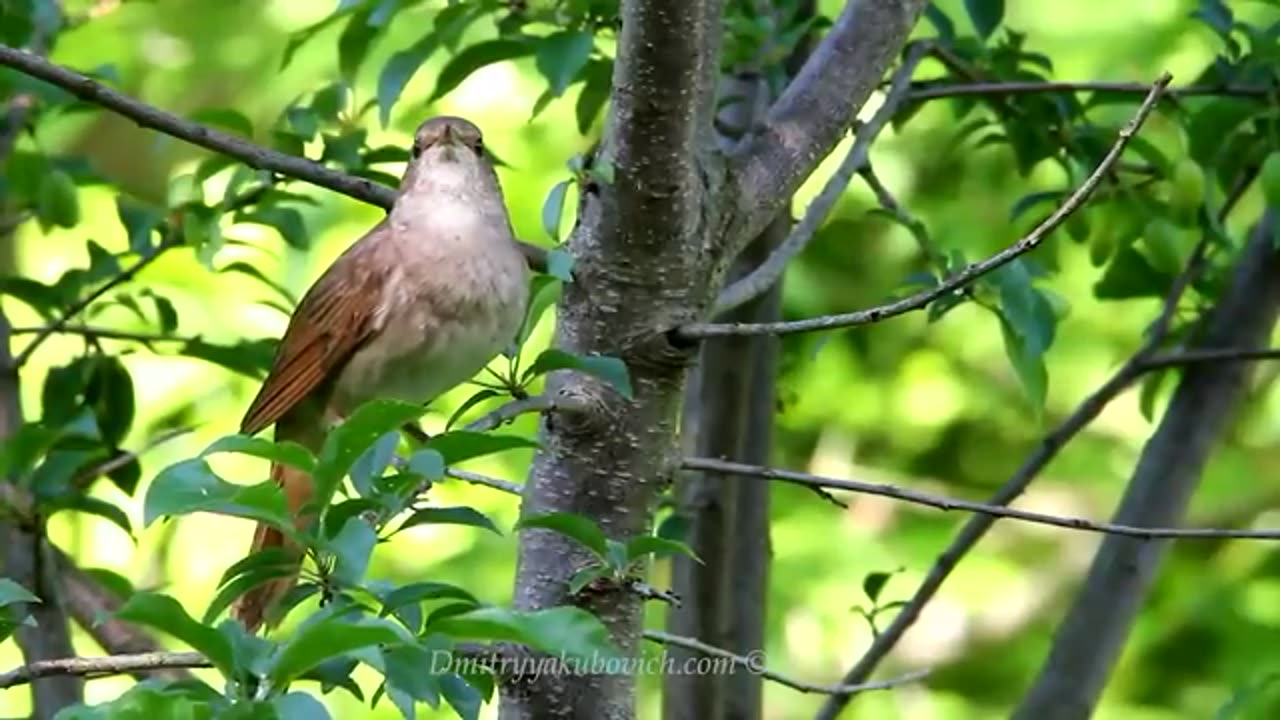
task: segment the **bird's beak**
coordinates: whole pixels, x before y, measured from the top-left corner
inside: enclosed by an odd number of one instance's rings
[[[455,145],[459,143],[459,140],[454,133],[452,126],[446,124],[443,129],[443,133],[441,140],[444,144],[451,145]]]

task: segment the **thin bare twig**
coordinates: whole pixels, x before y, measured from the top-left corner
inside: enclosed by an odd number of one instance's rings
[[[647,640],[664,645],[684,648],[709,656],[731,661],[735,664],[774,682],[805,693],[837,694],[889,689],[916,682],[927,676],[931,672],[927,669],[910,673],[896,678],[853,685],[826,685],[801,681],[768,669],[765,665],[763,653],[757,652],[747,655],[741,655],[689,638],[655,630],[646,630],[643,635]]]
[[[870,149],[875,140],[897,112],[905,99],[911,78],[919,64],[927,55],[927,45],[917,42],[908,52],[907,57],[894,76],[891,86],[882,105],[869,121],[857,128],[853,145],[844,159],[806,209],[804,216],[793,228],[785,240],[775,248],[766,260],[748,274],[731,284],[720,294],[712,314],[716,315],[734,309],[766,292],[781,277],[790,261],[808,245],[832,211],[854,176],[867,166]]]
[[[135,332],[97,326],[75,325],[66,324],[61,327],[55,327],[51,325],[23,327],[16,327],[11,330],[11,335],[50,334],[58,333],[83,336],[87,338],[103,339],[129,340],[143,343],[162,342],[176,342],[183,343],[196,341],[198,337],[157,333]]]
[[[126,268],[81,299],[67,307],[57,319],[37,332],[32,340],[13,361],[14,368],[21,368],[47,339],[67,326],[70,320],[111,290],[130,280],[142,270],[154,262],[166,251],[178,245],[173,235],[163,241],[148,254],[142,257],[131,266]],[[0,51],[7,49],[0,45]]]
[[[679,338],[689,341],[711,337],[750,335],[779,335],[849,327],[875,323],[885,319],[923,308],[932,302],[958,290],[1039,246],[1043,240],[1075,211],[1082,207],[1123,152],[1129,141],[1143,124],[1171,79],[1171,75],[1166,71],[1152,86],[1135,115],[1120,132],[1116,141],[1091,175],[1048,217],[1022,239],[987,259],[967,267],[933,288],[896,301],[861,311],[811,318],[803,320],[763,323],[696,323],[677,328],[673,331]]]
[[[536,395],[506,403],[465,426],[466,430],[474,432],[487,432],[503,425],[522,415],[530,413],[539,413],[556,409],[557,405],[555,400],[544,395]]]
[[[987,96],[1000,96],[1029,94],[1091,92],[1140,95],[1149,92],[1149,86],[1140,83],[1097,81],[1081,82],[1067,81],[1027,82],[975,82],[960,84],[942,84],[927,82],[913,85],[906,99],[910,102],[958,97]],[[1169,87],[1165,92],[1166,96],[1176,97],[1205,96],[1265,97],[1275,90],[1265,86],[1236,86],[1190,85],[1178,87]]]
[[[103,677],[144,670],[153,670],[165,668],[204,668],[213,666],[202,654],[194,652],[155,652],[139,654],[45,660],[22,666],[0,675],[0,689],[22,685],[42,677],[71,675],[89,678]]]
[[[446,471],[446,476],[472,484],[484,486],[517,496],[522,495],[522,488],[520,484],[467,471],[448,467]]]
[[[828,477],[776,468],[738,463],[710,458],[692,457],[682,461],[682,467],[693,470],[716,471],[735,476],[751,476],[782,481],[807,487],[833,488],[861,494],[880,496],[947,511],[959,510],[976,513],[994,518],[1003,518],[1088,532],[1141,538],[1224,539],[1280,540],[1280,529],[1248,530],[1213,528],[1144,528],[1016,509],[1003,505],[973,501],[916,491],[889,484],[873,483]]]

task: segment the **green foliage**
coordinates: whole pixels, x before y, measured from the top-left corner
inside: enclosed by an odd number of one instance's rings
[[[23,612],[21,606],[28,603],[37,603],[42,601],[22,586],[8,578],[0,577],[0,643],[13,634],[19,624],[24,623],[34,625],[34,621]]]
[[[163,145],[128,144],[96,122],[106,142],[77,143],[71,118],[93,107],[67,93],[9,71],[0,72],[0,100],[30,103],[25,130],[4,159],[0,195],[15,218],[30,220],[21,251],[33,277],[0,276],[7,314],[66,324],[42,350],[55,357],[43,379],[23,367],[28,417],[0,446],[0,469],[31,506],[0,507],[18,520],[70,524],[102,517],[132,537],[134,527],[120,499],[139,489],[144,525],[203,512],[249,518],[279,527],[298,544],[244,558],[227,569],[198,621],[196,611],[163,594],[137,591],[122,575],[89,571],[126,602],[118,617],[171,636],[214,662],[219,690],[201,682],[145,682],[94,708],[74,708],[64,718],[328,717],[316,697],[342,687],[362,704],[388,699],[406,718],[420,702],[469,719],[493,696],[494,680],[459,641],[514,642],[580,659],[615,657],[604,627],[584,611],[564,606],[534,614],[490,606],[473,582],[432,575],[403,582],[376,561],[388,549],[437,524],[512,549],[493,510],[435,494],[450,466],[541,446],[521,435],[447,430],[418,447],[399,437],[426,409],[387,401],[366,406],[329,434],[318,456],[295,444],[227,434],[195,456],[146,473],[125,446],[140,452],[169,428],[193,421],[200,403],[236,387],[187,383],[174,391],[142,358],[192,358],[248,378],[261,378],[277,348],[274,338],[244,339],[239,308],[253,301],[288,314],[303,272],[290,264],[333,226],[344,226],[340,208],[290,180],[218,156],[145,161]],[[787,278],[784,312],[801,316],[848,309],[906,288],[935,287],[1044,218],[1084,181],[1103,158],[1141,95],[1127,91],[966,93],[944,100],[922,98],[951,85],[1035,84],[1075,78],[1073,67],[1125,68],[1105,80],[1144,79],[1157,62],[1204,70],[1177,83],[1224,90],[1165,102],[1103,179],[1095,195],[1037,250],[932,303],[919,321],[783,344],[802,393],[781,393],[774,451],[779,463],[827,460],[845,437],[856,438],[857,463],[972,489],[994,482],[1037,432],[1025,416],[1054,417],[1098,366],[1111,366],[1185,265],[1196,243],[1209,242],[1209,264],[1175,314],[1170,346],[1187,338],[1219,291],[1242,238],[1242,223],[1220,218],[1238,195],[1242,215],[1280,206],[1280,128],[1274,106],[1280,43],[1272,5],[1203,1],[1193,27],[1165,18],[1109,47],[1070,26],[1070,46],[1056,39],[1075,20],[1031,3],[1015,17],[1001,0],[931,3],[921,28],[938,47],[891,124],[900,136],[877,143],[873,157],[902,206],[866,208],[866,197],[851,192]],[[483,405],[523,397],[553,371],[587,374],[616,390],[618,403],[640,391],[620,358],[529,347],[540,323],[574,280],[570,214],[594,192],[628,179],[596,142],[612,91],[619,4],[616,0],[558,2],[342,0],[330,15],[278,42],[266,67],[268,92],[192,39],[223,42],[222,9],[129,8],[167,18],[163,43],[181,36],[181,20],[201,25],[182,41],[200,52],[198,69],[165,66],[130,46],[112,67],[92,71],[112,84],[162,93],[166,84],[203,88],[187,117],[378,183],[395,184],[406,149],[389,138],[458,99],[457,91],[487,67],[513,64],[536,85],[501,111],[531,126],[494,139],[497,150],[528,180],[509,196],[526,234],[553,242],[546,274],[534,278],[529,310],[497,383],[485,386],[453,410],[447,429]],[[1227,688],[1219,717],[1274,716],[1274,678],[1251,643],[1267,641],[1273,617],[1238,617],[1262,595],[1267,575],[1225,583],[1215,550],[1177,567],[1163,594],[1215,609],[1209,620],[1156,598],[1150,611],[1171,644],[1198,649],[1192,665],[1204,685]],[[771,608],[848,595],[848,572],[861,573],[864,601],[852,609],[876,634],[883,614],[901,607],[896,571],[864,570],[896,557],[920,572],[946,540],[941,530],[910,513],[893,515],[906,540],[858,537],[856,565],[833,544],[846,519],[775,496],[775,520],[791,543],[776,564]],[[516,530],[553,530],[583,547],[588,562],[569,583],[569,594],[613,591],[644,579],[649,560],[692,554],[685,517],[674,512],[651,535],[612,539],[588,516],[526,516]],[[831,23],[796,0],[726,3],[724,69],[751,68],[778,91],[784,81],[783,61]],[[1001,636],[998,659],[980,643],[950,648],[941,684],[974,717],[1004,713],[1014,682],[1026,676],[1026,644]],[[1163,693],[1180,681],[1177,654],[1141,638],[1111,714],[1134,714],[1128,704],[1157,706],[1169,716],[1205,716],[1197,692]],[[54,45],[63,61],[96,56],[109,28],[48,0],[0,0],[0,40],[16,47],[71,21],[88,39]],[[1114,494],[1116,460],[1135,442],[1112,425],[1064,460],[1058,490]],[[315,474],[315,522],[300,527],[272,482],[249,484],[219,469],[226,456],[272,461]],[[221,618],[249,588],[299,574],[278,633],[262,640]],[[0,641],[29,619],[24,605],[39,601],[13,581],[0,579]],[[1142,383],[1137,408],[1150,421],[1179,373],[1153,373]],[[1013,585],[1033,580],[1046,556],[1033,543],[1014,543]],[[542,147],[561,120],[584,138],[569,158]],[[116,151],[162,181],[152,189],[121,171]],[[381,678],[371,698],[351,676],[360,665]],[[136,340],[77,334],[76,325],[136,333]],[[849,633],[829,632],[827,655],[845,657]],[[459,548],[454,567],[473,572],[481,551]],[[1223,448],[1239,466],[1266,464],[1246,449]],[[996,562],[989,554],[964,570],[980,578]],[[1220,477],[1224,494],[1267,505]],[[1013,26],[1042,15],[1053,32]],[[282,272],[259,261],[280,245]],[[898,383],[902,369],[924,377],[910,388]]]

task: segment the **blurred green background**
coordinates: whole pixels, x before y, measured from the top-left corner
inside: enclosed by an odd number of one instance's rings
[[[1036,254],[1055,257],[1062,272],[1047,285],[1071,306],[1048,356],[1049,405],[1042,419],[1029,409],[1003,349],[998,323],[978,307],[964,306],[934,325],[918,314],[853,331],[786,338],[774,462],[781,466],[980,499],[1006,480],[1043,434],[1135,349],[1156,302],[1099,303],[1090,289],[1100,274],[1064,235]],[[1002,717],[1019,697],[1046,654],[1052,631],[1098,540],[1086,534],[1002,521],[964,562],[879,674],[933,668],[924,682],[856,699],[845,717],[926,720]],[[114,64],[123,90],[182,116],[210,107],[232,107],[253,120],[259,137],[292,99],[336,80],[336,27],[314,37],[283,72],[277,68],[289,34],[331,13],[331,3],[306,0],[199,2],[130,2],[60,37],[52,59],[80,70]],[[1280,667],[1280,580],[1272,545],[1247,542],[1184,542],[1172,551],[1096,715],[1102,719],[1210,718],[1232,696]],[[906,599],[964,518],[872,497],[850,497],[843,511],[800,489],[778,486],[775,495],[767,657],[771,669],[812,682],[834,682],[869,642],[869,628],[852,610],[867,572],[900,569],[882,599]],[[1020,178],[1006,148],[954,144],[958,123],[946,103],[934,103],[878,142],[872,156],[881,178],[928,227],[939,246],[984,256],[1016,239],[1031,219],[1007,220],[1015,198],[1061,184],[1060,172],[1047,166]],[[573,124],[574,90],[530,123],[530,112],[543,86],[529,60],[486,67],[437,104],[423,104],[446,57],[438,53],[412,80],[386,129],[366,115],[371,144],[405,143],[413,127],[429,114],[464,114],[484,128],[489,148],[509,164],[500,173],[519,235],[545,244],[539,211],[548,188],[568,175],[563,163],[590,145]],[[1009,3],[1005,26],[1027,33],[1027,45],[1052,57],[1057,78],[1151,82],[1164,68],[1189,83],[1218,50],[1211,32],[1186,18],[1192,2],[1082,0],[1072,3]],[[248,546],[249,524],[221,517],[198,516],[140,531],[136,545],[119,528],[97,518],[62,513],[53,523],[52,538],[87,567],[105,567],[203,609],[222,573]],[[875,199],[855,181],[835,215],[785,278],[785,315],[794,317],[848,310],[880,303],[920,264],[917,246],[905,230],[865,214]],[[144,455],[144,480],[234,429],[255,388],[252,381],[212,365],[135,348],[125,359],[138,391],[138,418],[126,447],[138,447],[160,427],[187,423],[197,430]],[[1211,462],[1189,522],[1218,526],[1256,517],[1256,524],[1280,526],[1280,485],[1272,479],[1280,421],[1274,369],[1263,367],[1254,398]],[[1109,516],[1152,424],[1142,417],[1133,391],[1118,399],[1037,481],[1020,507],[1099,519]],[[21,142],[84,155],[99,172],[140,198],[163,198],[169,177],[189,171],[204,153],[102,111],[66,115]],[[280,334],[286,320],[259,284],[236,274],[213,275],[186,249],[165,256],[138,280],[175,301],[183,333],[224,341]],[[510,601],[515,539],[458,527],[420,526],[378,550],[371,576],[442,579],[465,586],[486,602]],[[325,191],[306,189],[321,204],[305,212],[312,252],[291,251],[269,227],[225,226],[226,236],[249,243],[224,249],[220,262],[243,258],[299,295],[331,259],[381,216],[380,211]],[[109,186],[82,189],[83,224],[45,234],[28,222],[16,240],[21,273],[46,281],[87,262],[87,238],[116,250],[127,246]],[[372,98],[378,68],[432,20],[430,6],[401,14],[366,62],[354,103]],[[508,528],[516,517],[516,498],[451,482],[436,488],[441,504],[472,504]],[[24,405],[37,409],[45,371],[77,353],[82,340],[64,336],[46,344],[23,375]],[[777,720],[810,716],[822,698],[766,683],[766,716]],[[517,451],[467,468],[520,481],[531,455]],[[337,692],[325,698],[336,717],[399,717],[385,701],[375,711]],[[263,480],[266,465],[236,456],[218,456],[214,467],[238,482]],[[142,491],[133,499],[100,482],[97,495],[120,505],[140,527]],[[89,683],[88,701],[112,699],[133,681],[117,677]],[[22,715],[28,705],[26,687],[0,692],[0,716]],[[797,213],[840,159],[843,143],[797,197]],[[658,677],[644,678],[641,717],[658,718]],[[438,426],[469,392],[464,387],[440,402],[426,424]],[[1145,132],[1164,147],[1182,140],[1156,117]],[[138,321],[118,308],[89,321],[129,329]],[[5,306],[15,327],[37,325],[40,319],[16,302]],[[1232,221],[1237,231],[1257,214],[1261,203],[1248,196]],[[0,669],[20,663],[17,647],[0,644]],[[938,4],[963,23],[960,0]],[[1262,4],[1239,3],[1238,13],[1265,12]],[[78,635],[81,653],[96,653],[88,636]],[[649,626],[661,628],[662,610],[653,607]],[[665,582],[666,565],[658,564],[655,585]],[[827,1],[821,7],[832,16],[842,3]],[[549,316],[536,337],[546,344]]]

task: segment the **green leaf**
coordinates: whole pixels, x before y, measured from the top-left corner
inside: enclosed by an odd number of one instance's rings
[[[118,196],[116,202],[118,216],[127,233],[129,249],[140,255],[149,255],[153,250],[151,239],[153,233],[163,218],[162,213],[153,208],[129,201],[122,196]]]
[[[285,48],[280,69],[284,69],[290,64],[295,53],[300,47],[326,28],[353,12],[356,8],[350,3],[342,3],[338,10],[324,19],[310,26],[292,34]]]
[[[449,524],[469,526],[488,530],[499,535],[503,535],[490,518],[473,508],[465,506],[456,507],[430,507],[417,510],[398,527],[397,533],[418,525],[427,524]]]
[[[591,519],[581,515],[565,512],[556,512],[522,518],[518,521],[513,529],[517,531],[526,529],[539,528],[551,530],[575,540],[590,550],[602,560],[606,559],[608,539],[598,525]]]
[[[207,657],[224,675],[232,676],[235,666],[234,654],[230,642],[218,631],[193,619],[175,598],[157,593],[143,592],[132,595],[114,615],[120,619],[154,628],[173,636]]]
[[[434,89],[427,102],[434,102],[454,89],[476,71],[485,66],[529,55],[533,52],[534,47],[524,40],[496,39],[478,43],[467,47],[452,58],[441,71]]]
[[[44,227],[73,227],[78,223],[80,214],[76,184],[66,172],[51,168],[41,179],[36,198],[35,209],[36,216]]]
[[[1032,278],[1023,262],[1015,260],[991,274],[991,279],[1000,291],[1000,312],[1023,343],[1030,355],[1042,355],[1052,344],[1056,331],[1057,317],[1046,297],[1032,285]]]
[[[201,458],[220,453],[235,453],[260,458],[271,462],[285,465],[309,473],[313,471],[315,466],[315,459],[311,452],[301,445],[292,441],[271,441],[264,438],[235,434],[224,436],[215,441],[199,454]]]
[[[1100,299],[1125,299],[1154,296],[1163,296],[1171,284],[1173,276],[1156,270],[1144,256],[1131,246],[1125,246],[1116,252],[1102,278],[1094,285],[1094,296]]]
[[[531,439],[512,435],[501,435],[463,430],[457,430],[431,437],[426,444],[426,448],[436,451],[442,456],[446,465],[452,465],[478,457],[514,449],[537,448],[539,443]]]
[[[0,577],[0,607],[11,605],[17,603],[39,603],[41,600],[21,585],[11,579]]]
[[[383,668],[389,689],[398,689],[417,701],[425,702],[434,708],[439,705],[440,696],[436,666],[440,663],[427,648],[415,644],[398,646],[382,650]]]
[[[1043,360],[1042,350],[1038,350],[1028,338],[1024,337],[1001,310],[1000,322],[1006,354],[1015,371],[1033,409],[1038,415],[1043,412],[1047,389],[1047,373]]]
[[[415,452],[411,457],[408,466],[410,472],[431,481],[437,481],[443,479],[446,465],[445,458],[439,451],[431,449],[424,449]]]
[[[322,448],[313,476],[315,487],[315,504],[319,507],[326,507],[339,484],[357,459],[383,435],[396,431],[404,424],[419,419],[425,412],[425,406],[390,400],[375,400],[361,406],[344,422],[329,433]]]
[[[354,586],[362,581],[367,570],[372,552],[378,541],[377,534],[369,524],[359,517],[351,517],[344,524],[336,537],[327,543],[327,548],[334,554],[336,561],[334,575],[343,585]]]
[[[689,519],[684,515],[678,512],[674,512],[660,522],[656,530],[655,536],[679,542],[684,542],[689,534]]]
[[[81,494],[65,494],[40,505],[46,515],[50,516],[60,510],[72,510],[98,516],[111,522],[124,531],[128,535],[132,537],[132,527],[128,515],[116,504],[92,496]]]
[[[299,556],[294,552],[281,547],[272,547],[253,552],[230,567],[224,572],[219,582],[219,590],[212,600],[202,619],[205,624],[210,623],[237,598],[254,588],[271,581],[291,576],[298,572],[300,561]]]
[[[522,612],[489,606],[439,620],[428,629],[457,637],[518,642],[534,649],[564,657],[587,660],[621,659],[622,655],[610,638],[608,630],[598,618],[585,610],[574,607],[559,607],[529,612]]]
[[[297,305],[297,298],[285,287],[279,283],[269,278],[257,267],[247,262],[238,261],[230,263],[218,270],[219,273],[235,273],[242,274],[255,279],[275,292],[286,305],[291,307]]]
[[[456,424],[470,409],[483,402],[490,399],[503,396],[505,393],[490,389],[482,389],[468,397],[450,416],[445,424],[446,431],[451,430]],[[517,347],[523,344],[524,337],[520,337],[517,342]]]
[[[294,208],[276,207],[258,209],[249,213],[241,213],[236,216],[236,222],[260,224],[271,227],[277,230],[288,245],[296,249],[305,250],[310,247],[310,239],[301,213]]]
[[[356,76],[378,31],[370,22],[370,11],[364,10],[354,14],[343,29],[338,41],[338,61],[340,73],[347,82],[354,85]]]
[[[349,472],[353,485],[362,496],[373,495],[374,481],[382,476],[394,457],[400,441],[400,433],[392,431],[383,435],[354,462]]]
[[[144,502],[144,527],[149,527],[158,517],[204,512],[235,516],[261,521],[282,530],[288,535],[293,535],[293,524],[286,506],[284,494],[278,484],[269,480],[256,485],[245,486],[228,483],[215,475],[204,459],[189,459],[167,467],[150,483]]]
[[[574,263],[574,258],[567,252],[558,248],[554,248],[548,252],[547,261],[547,274],[560,280],[567,283],[572,281],[572,271]]]
[[[134,594],[135,588],[129,579],[114,571],[104,568],[82,568],[82,571],[98,585],[120,600],[124,600]]]
[[[416,634],[421,630],[422,621],[420,604],[425,600],[448,599],[458,600],[469,609],[479,605],[479,601],[466,590],[449,584],[436,582],[420,582],[396,588],[379,596],[382,607],[379,616],[384,617],[393,613],[409,630]]]
[[[1258,181],[1268,207],[1280,209],[1280,152],[1270,152],[1264,161],[1259,172]]]
[[[451,673],[445,673],[438,678],[441,691],[445,699],[462,720],[478,720],[480,710],[485,698],[478,690],[457,674]]]
[[[278,344],[276,340],[268,338],[249,341],[243,341],[230,345],[212,343],[196,338],[184,344],[180,352],[183,356],[192,357],[216,364],[241,374],[255,378],[262,378],[270,366]]]
[[[630,539],[626,544],[626,559],[628,563],[645,555],[651,554],[658,558],[684,555],[701,563],[702,561],[690,547],[685,543],[657,536],[642,536]]]
[[[410,47],[392,55],[380,73],[377,85],[377,100],[381,126],[385,128],[389,124],[391,112],[401,95],[404,89],[421,66],[434,52],[439,44],[437,33],[434,29],[424,35]]]
[[[534,330],[544,313],[557,302],[561,294],[562,282],[556,278],[549,275],[537,275],[532,279],[529,299],[526,306],[526,314],[516,341],[517,347],[523,347]]]
[[[606,539],[606,564],[616,573],[620,575],[624,573],[630,564],[628,558],[627,548],[625,544],[611,539]]]
[[[560,242],[559,229],[567,191],[571,181],[564,180],[555,184],[549,192],[543,203],[541,214],[543,228],[554,242]]]
[[[245,115],[231,108],[204,108],[189,115],[189,119],[194,122],[217,127],[246,138],[252,138],[254,134],[252,123]]]
[[[271,703],[280,720],[329,720],[330,716],[324,704],[307,692],[295,691],[282,696],[274,698]]]
[[[581,569],[574,573],[568,584],[568,592],[570,596],[575,596],[582,592],[588,585],[610,574],[611,569],[604,565],[593,565]]]
[[[537,70],[547,79],[550,92],[555,97],[560,97],[588,63],[595,42],[591,32],[584,30],[570,31],[566,30],[549,35],[539,40],[535,60]]]
[[[980,38],[986,40],[1002,22],[1004,14],[1004,0],[965,0],[964,5]]]
[[[267,675],[273,686],[280,688],[327,660],[358,650],[378,645],[396,644],[405,639],[396,630],[394,625],[386,621],[370,620],[355,622],[330,617],[301,627],[284,642],[270,664]]]
[[[1188,153],[1192,160],[1205,167],[1212,167],[1218,164],[1218,155],[1226,145],[1226,140],[1245,124],[1249,120],[1261,112],[1263,108],[1255,102],[1241,98],[1231,97],[1225,97],[1212,100],[1198,110],[1187,125]]]
[[[609,99],[612,87],[612,63],[601,61],[590,61],[586,67],[584,84],[575,104],[575,117],[579,134],[587,135],[604,105]]]
[[[865,594],[872,603],[877,603],[880,594],[884,587],[892,576],[892,573],[879,571],[868,573],[863,580],[862,587]]]
[[[620,359],[599,355],[581,356],[555,348],[550,348],[541,353],[531,366],[523,372],[522,383],[533,378],[553,371],[567,369],[576,370],[598,378],[608,383],[622,396],[629,399],[633,397],[628,368]]]

